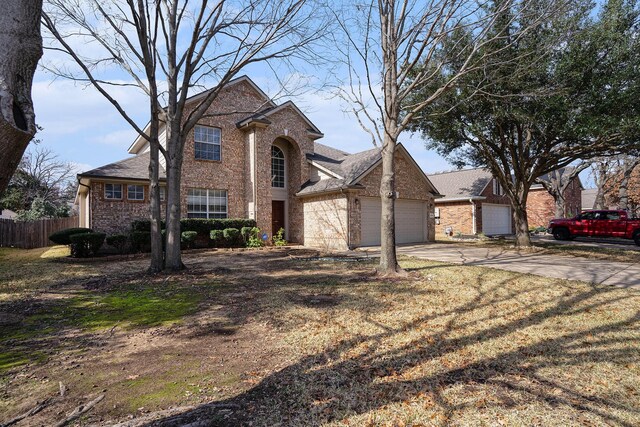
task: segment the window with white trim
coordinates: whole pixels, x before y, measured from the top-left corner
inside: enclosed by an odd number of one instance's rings
[[[197,125],[194,128],[195,154],[195,159],[212,160],[221,160],[221,128],[216,128]]]
[[[128,185],[127,188],[127,199],[130,200],[136,200],[140,201],[144,200],[144,186],[142,185]]]
[[[285,159],[283,151],[277,146],[272,146],[271,150],[272,158],[271,177],[272,175],[272,187],[277,188],[285,188]]]
[[[504,192],[502,187],[500,184],[497,179],[493,179],[493,194],[496,195],[500,196],[504,194]]]
[[[105,191],[104,195],[105,199],[122,199],[122,184],[105,184]]]
[[[187,196],[187,218],[206,218],[210,219],[219,218],[228,218],[228,213],[227,209],[228,205],[227,190],[193,189],[189,189]]]

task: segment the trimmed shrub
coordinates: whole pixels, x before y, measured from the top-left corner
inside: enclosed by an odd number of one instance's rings
[[[53,233],[49,236],[49,240],[57,244],[64,245],[70,245],[71,243],[70,239],[69,239],[71,235],[83,233],[90,233],[94,230],[87,228],[67,228],[69,229],[64,229]]]
[[[247,244],[252,232],[253,227],[251,227],[245,226],[240,229],[240,233],[245,245]]]
[[[151,221],[147,219],[143,219],[139,220],[134,220],[131,224],[131,231],[133,232],[138,231],[142,231],[151,232]],[[161,221],[161,229],[164,229],[166,225],[165,221]]]
[[[216,247],[224,247],[225,240],[224,238],[224,234],[222,230],[214,230],[210,231],[210,238],[213,246]]]
[[[223,230],[223,235],[225,240],[230,247],[236,247],[240,246],[240,241],[241,239],[240,235],[240,231],[236,228],[227,228]]]
[[[251,248],[255,248],[264,246],[264,242],[261,237],[261,230],[257,227],[253,227],[251,230],[248,241],[247,240],[246,246]]]
[[[146,231],[133,231],[130,235],[131,246],[133,252],[146,252],[150,251],[151,241],[150,232]]]
[[[193,231],[185,231],[181,233],[181,242],[185,244],[187,248],[191,248],[196,239],[197,235],[197,232]]]
[[[117,234],[115,235],[111,235],[106,238],[106,243],[111,246],[117,249],[119,253],[124,253],[125,251],[128,240],[128,236],[121,234]]]
[[[211,231],[216,230],[223,230],[227,228],[235,228],[240,230],[244,227],[249,227],[251,228],[256,226],[256,221],[252,219],[233,219],[235,218],[219,219],[185,218],[180,221],[181,225],[181,231],[193,231],[197,232],[198,236],[195,241],[195,246],[208,246],[219,247],[221,244],[215,244],[213,239],[209,240],[211,235]],[[133,232],[140,231],[150,232],[150,220],[134,220],[131,225]],[[165,228],[165,222],[162,222],[162,227]]]
[[[105,240],[106,234],[98,232],[85,233],[73,234],[69,236],[71,251],[71,256],[81,258],[89,257],[91,255],[97,255]]]

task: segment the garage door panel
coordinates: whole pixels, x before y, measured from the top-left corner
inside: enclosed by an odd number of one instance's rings
[[[507,205],[502,205],[482,204],[482,232],[486,235],[499,235],[512,234],[511,219],[511,208]]]
[[[406,243],[422,242],[426,240],[426,205],[425,201],[407,200],[400,199],[396,201],[396,240],[397,244]],[[361,246],[380,245],[381,202],[379,198],[361,198]]]

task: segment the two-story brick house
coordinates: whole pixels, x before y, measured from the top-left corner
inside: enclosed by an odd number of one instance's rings
[[[210,108],[208,113],[190,133],[185,147],[181,186],[183,216],[197,218],[254,218],[261,229],[272,235],[281,227],[285,229],[287,239],[307,246],[340,249],[380,243],[380,208],[379,187],[381,175],[381,158],[379,148],[353,154],[318,143],[323,133],[290,101],[277,105],[247,77],[241,77],[226,84]],[[133,219],[148,218],[148,142],[138,137],[128,150],[133,157],[79,174],[79,187],[76,201],[79,206],[80,225],[111,233],[126,231]],[[399,243],[422,242],[435,239],[434,196],[439,195],[435,188],[403,146],[399,144],[397,152],[397,239]],[[191,98],[194,103],[202,94]]]

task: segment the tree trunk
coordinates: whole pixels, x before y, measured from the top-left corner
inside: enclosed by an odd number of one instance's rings
[[[159,130],[158,113],[153,106],[151,110],[150,137],[150,161],[149,166],[150,188],[150,211],[151,233],[151,256],[149,272],[154,273],[161,272],[164,268],[163,243],[162,241],[161,224],[162,219],[161,210],[159,184],[159,172],[160,168],[159,157],[159,142],[158,138]]]
[[[566,216],[566,202],[564,194],[564,191],[560,191],[559,193],[554,194],[555,202],[555,218],[565,218]]]
[[[181,191],[180,186],[181,182],[182,154],[182,145],[180,139],[180,132],[179,125],[174,124],[176,119],[169,118],[167,124],[166,130],[167,146],[167,196],[166,229],[166,247],[165,268],[176,271],[181,270],[185,268],[181,258],[181,232],[180,228],[181,210]]]
[[[3,1],[0,17],[0,193],[4,192],[23,155],[28,144],[36,132],[35,117],[31,95],[33,78],[38,61],[42,55],[42,39],[40,33],[40,19],[42,8],[42,0]]]
[[[513,215],[515,225],[516,241],[516,247],[530,247],[531,245],[526,208],[526,200],[525,203],[517,203],[512,205],[514,210]]]
[[[382,175],[380,187],[381,205],[381,254],[379,267],[379,271],[383,274],[392,274],[399,271],[399,267],[397,261],[395,231],[395,186],[394,159],[396,144],[387,134],[382,151]]]

